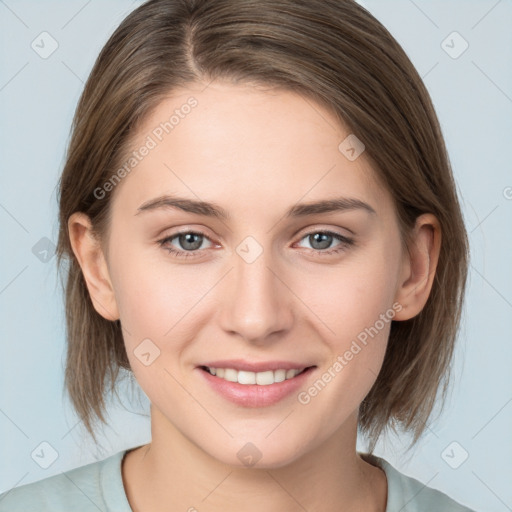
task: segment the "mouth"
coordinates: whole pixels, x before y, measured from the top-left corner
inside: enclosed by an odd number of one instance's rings
[[[196,367],[207,386],[224,399],[239,406],[250,408],[258,408],[270,406],[276,404],[285,398],[290,397],[299,392],[300,388],[306,387],[311,375],[317,367],[316,365],[306,366],[299,363],[282,362],[262,363],[249,363],[238,360],[236,361],[218,361]]]
[[[237,383],[243,385],[253,385],[266,386],[290,380],[314,367],[307,367],[291,369],[280,368],[275,370],[269,370],[256,372],[252,371],[239,370],[232,368],[227,368],[203,366],[199,368],[211,375],[229,382]]]

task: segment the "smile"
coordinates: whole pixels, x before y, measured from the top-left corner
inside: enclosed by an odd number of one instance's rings
[[[250,408],[257,408],[270,406],[276,404],[285,398],[294,396],[301,389],[306,386],[317,366],[303,366],[299,363],[281,362],[250,363],[242,361],[226,361],[213,362],[196,367],[199,374],[208,387],[221,397],[239,406]]]
[[[231,368],[202,367],[203,370],[207,371],[212,375],[224,380],[237,383],[244,385],[256,385],[266,386],[292,379],[307,369],[308,368],[294,369],[284,369],[270,370],[258,372],[246,371],[238,370]]]

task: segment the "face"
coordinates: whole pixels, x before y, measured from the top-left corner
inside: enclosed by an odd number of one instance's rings
[[[151,402],[161,429],[179,433],[215,459],[234,465],[244,465],[244,456],[262,457],[259,466],[278,467],[304,455],[345,427],[376,380],[384,357],[392,317],[397,310],[396,295],[401,272],[402,255],[398,225],[389,193],[379,185],[364,152],[354,160],[338,147],[350,133],[326,110],[295,93],[220,83],[177,90],[154,111],[141,128],[133,147],[138,153],[136,164],[114,189],[107,262],[129,359],[136,378]],[[338,200],[338,208],[304,207],[318,202]]]

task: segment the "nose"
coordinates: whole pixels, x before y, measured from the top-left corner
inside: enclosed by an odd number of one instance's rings
[[[283,335],[291,326],[293,321],[292,302],[293,294],[286,285],[286,281],[284,273],[271,257],[270,250],[264,250],[254,261],[246,260],[237,253],[233,254],[234,267],[227,277],[222,293],[225,299],[221,301],[221,326],[229,335],[237,335],[241,338],[253,344],[264,344],[275,339],[277,334]]]

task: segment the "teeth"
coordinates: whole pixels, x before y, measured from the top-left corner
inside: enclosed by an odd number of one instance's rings
[[[256,384],[261,385],[269,385],[293,378],[304,370],[302,369],[289,369],[291,370],[280,369],[273,371],[254,372],[246,371],[238,371],[234,369],[226,368],[214,368],[206,367],[210,374],[231,382],[237,382],[241,384],[248,385]]]
[[[281,382],[285,380],[286,378],[286,370],[282,369],[284,370],[278,370],[274,371],[274,381],[277,382]]]
[[[285,378],[286,380],[292,378],[296,376],[298,372],[297,370],[291,369],[286,371],[286,376]]]
[[[254,374],[255,376],[255,383],[259,385],[267,385],[272,384],[275,382],[274,373],[273,371],[266,371],[264,372],[259,372]]]
[[[238,380],[237,378],[238,383],[243,384],[256,384],[256,380],[257,374],[253,372],[245,371],[241,371],[235,372],[235,370],[232,370],[233,372],[238,373]]]
[[[236,370],[232,369],[225,369],[224,375],[224,379],[228,381],[235,382],[237,382],[238,378],[238,373]]]

